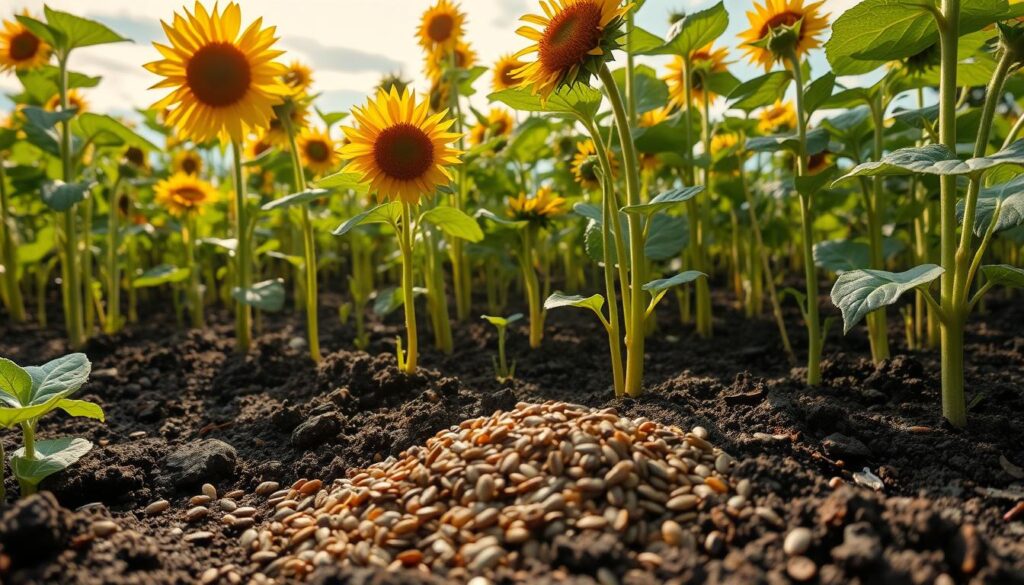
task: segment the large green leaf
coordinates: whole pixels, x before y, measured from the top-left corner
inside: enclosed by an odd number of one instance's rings
[[[643,285],[643,289],[653,294],[667,290],[673,287],[689,283],[707,275],[698,271],[691,270],[685,271],[668,278],[654,280]]]
[[[462,211],[453,207],[441,206],[429,210],[422,215],[422,220],[440,228],[446,235],[472,242],[478,242],[482,240],[484,235],[478,224],[473,218]]]
[[[689,239],[689,226],[685,218],[659,213],[652,217],[647,226],[647,237],[644,243],[644,256],[653,261],[665,261],[676,257],[687,246]]]
[[[960,160],[953,152],[943,145],[933,144],[921,147],[904,148],[885,155],[881,161],[870,162],[859,165],[837,182],[860,176],[895,176],[915,174],[923,174],[953,176],[962,175],[978,175],[986,171],[1005,165],[1024,165],[1024,139],[992,155],[965,160]]]
[[[874,70],[888,61],[907,58],[917,54],[938,42],[938,29],[934,15],[924,7],[929,4],[936,6],[934,0],[916,2],[904,0],[864,0],[840,16],[832,25],[832,36],[825,46],[827,57],[835,74],[841,76],[864,74]],[[960,34],[965,35],[1005,18],[1010,14],[1007,0],[971,0],[961,3]]]
[[[282,279],[271,279],[254,284],[247,288],[235,288],[232,292],[232,297],[239,302],[267,312],[276,312],[282,310],[285,299],[285,291]]]
[[[1024,269],[1009,265],[988,265],[981,268],[982,273],[991,284],[1004,286],[1010,288],[1024,288]]]
[[[91,363],[83,353],[73,353],[50,361],[40,366],[29,366],[24,368],[32,380],[32,386],[30,401],[32,405],[42,404],[55,396],[66,397],[77,391],[86,382],[91,371]]]
[[[799,137],[795,134],[756,137],[747,140],[747,149],[757,152],[775,152],[785,150],[796,152],[800,149]],[[821,128],[816,128],[806,134],[808,155],[818,154],[825,151],[829,145],[829,133]]]
[[[664,107],[668,100],[669,94],[666,82],[659,78],[655,70],[647,65],[640,65],[634,68],[634,93],[637,113],[643,113]],[[621,93],[625,96],[625,67],[613,71],[613,76]]]
[[[994,229],[996,233],[1010,229],[1020,225],[1024,225],[1024,175],[1020,175],[1010,181],[983,189],[980,193],[976,206],[974,229],[975,233],[980,236],[984,234],[992,220],[997,206],[1001,203],[1000,213]],[[964,203],[961,199],[957,205],[957,218],[962,222],[964,213]]]
[[[541,117],[534,117],[525,121],[517,127],[515,133],[509,141],[507,151],[514,159],[527,163],[531,163],[539,159],[547,148],[552,131],[549,121]]]
[[[188,278],[190,273],[189,268],[179,267],[169,264],[162,264],[147,270],[132,281],[135,288],[147,288],[166,284],[182,282]]]
[[[333,231],[333,235],[340,236],[347,233],[357,226],[379,223],[395,223],[401,218],[402,212],[402,202],[392,201],[377,206],[367,211],[361,213],[346,221]]]
[[[74,120],[79,132],[99,146],[117,146],[124,145],[152,151],[158,150],[157,146],[117,120],[107,115],[103,115],[90,112],[84,112]]]
[[[493,93],[488,96],[489,101],[499,101],[512,108],[521,111],[572,115],[586,119],[592,119],[596,114],[602,102],[602,95],[599,91],[584,84],[577,84],[571,87],[564,87],[551,95],[545,102],[540,96],[531,94],[529,90],[522,88],[512,88]]]
[[[674,189],[661,193],[653,198],[648,203],[625,206],[621,209],[622,212],[649,215],[667,209],[691,199],[704,191],[704,186],[694,186],[690,187],[682,187]]]
[[[9,407],[0,406],[0,428],[11,428],[18,424],[36,419],[48,413],[57,407],[57,405],[63,398],[59,395],[51,397],[48,401],[39,404],[28,406],[17,406],[13,405]],[[5,404],[10,404],[9,400],[4,399]],[[1,393],[0,397],[4,397]]]
[[[47,6],[43,9],[46,16],[46,24],[53,30],[59,34],[58,45],[67,50],[94,45],[131,41],[121,36],[104,25],[98,22],[53,9]]]
[[[11,406],[18,406],[29,403],[32,387],[32,378],[25,370],[12,361],[6,358],[0,358],[0,401]]]
[[[62,181],[52,181],[43,185],[42,190],[42,201],[50,208],[55,211],[62,212],[70,210],[75,204],[85,199],[93,184],[84,182],[74,183],[65,183]]]
[[[327,189],[313,188],[298,193],[294,193],[269,202],[265,204],[260,208],[264,211],[268,211],[280,208],[287,208],[296,205],[307,203],[326,196],[331,192]]]
[[[844,333],[848,332],[869,313],[893,304],[906,292],[915,288],[927,285],[941,276],[944,271],[942,267],[931,264],[925,264],[901,273],[895,273],[878,270],[854,270],[840,274],[831,292],[832,301],[841,310],[844,322]]]
[[[570,307],[586,308],[591,310],[603,318],[602,310],[605,300],[602,295],[596,294],[589,297],[584,297],[577,295],[566,295],[560,292],[555,292],[546,299],[543,307],[548,310],[557,308]]]
[[[849,240],[830,240],[816,243],[813,248],[813,257],[816,265],[832,272],[841,273],[854,270],[867,268],[871,265],[870,256],[870,247],[866,243]]]
[[[690,13],[678,21],[671,27],[666,36],[667,40],[664,46],[649,54],[671,54],[683,56],[689,55],[720,37],[727,30],[729,23],[729,16],[723,1],[705,10]]]
[[[23,483],[34,486],[47,477],[63,470],[76,462],[91,450],[93,444],[86,439],[65,437],[57,439],[39,440],[34,444],[35,458],[31,459],[26,459],[24,446],[12,452],[11,463],[11,468],[14,475]]]
[[[346,191],[350,190],[360,194],[368,192],[369,188],[368,183],[363,182],[362,176],[358,174],[342,170],[342,171],[324,177],[314,182],[315,186],[324,189],[333,189],[341,191]]]
[[[792,74],[787,70],[780,70],[758,77],[749,80],[740,84],[729,95],[730,107],[749,112],[773,103],[786,93],[787,88],[793,80]]]
[[[105,421],[105,416],[101,406],[92,402],[83,400],[65,399],[61,399],[56,403],[56,407],[63,410],[71,416],[89,418],[101,421]]]

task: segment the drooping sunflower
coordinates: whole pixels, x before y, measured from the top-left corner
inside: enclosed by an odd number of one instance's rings
[[[704,95],[706,91],[709,101],[713,101],[718,95],[704,87],[704,74],[724,72],[727,68],[728,51],[724,48],[715,49],[712,43],[692,53],[690,57],[693,71],[691,78],[691,99],[696,104],[703,103]],[[682,56],[675,56],[668,66],[668,74],[663,78],[669,87],[670,102],[673,107],[686,108],[685,97],[686,62]]]
[[[76,109],[78,114],[85,113],[88,109],[88,102],[77,89],[70,89],[67,93],[67,104],[69,109]],[[51,111],[56,111],[60,109],[60,98],[59,94],[55,94],[44,104],[44,109]]]
[[[172,170],[175,174],[181,174],[197,176],[201,173],[203,166],[203,160],[196,152],[188,150],[180,150],[173,157],[171,166]]]
[[[3,20],[3,26],[0,30],[0,72],[14,70],[26,70],[41,67],[48,62],[52,51],[48,44],[15,19]],[[27,9],[22,14],[26,16],[30,15]]]
[[[285,67],[274,61],[283,52],[272,48],[275,41],[275,27],[262,28],[262,19],[257,19],[240,34],[241,14],[238,4],[231,2],[220,13],[216,5],[211,13],[197,1],[193,12],[175,13],[172,25],[162,23],[171,46],[154,43],[164,58],[144,65],[148,70],[163,77],[153,88],[173,88],[172,92],[152,106],[158,109],[168,108],[167,121],[195,142],[204,142],[215,137],[240,143],[249,132],[268,125],[272,116],[272,109],[290,90],[280,81]]]
[[[193,213],[201,214],[205,206],[217,199],[217,192],[211,184],[193,175],[178,173],[157,183],[154,189],[156,202],[167,209],[172,215],[179,216]]]
[[[748,60],[752,63],[762,65],[767,72],[778,61],[785,57],[762,42],[774,35],[794,34],[796,36],[788,41],[798,59],[821,45],[821,35],[828,26],[828,15],[822,12],[823,1],[814,2],[805,6],[803,0],[765,0],[763,5],[755,3],[752,11],[746,12],[751,27],[738,36],[745,42],[744,46]]]
[[[274,108],[271,118],[262,135],[268,144],[280,147],[286,147],[289,142],[289,137],[283,121],[279,116],[282,110],[286,110],[293,130],[297,133],[301,132],[308,124],[309,112],[307,100],[292,100],[288,108],[282,107]]]
[[[592,74],[611,57],[611,51],[617,48],[624,16],[633,5],[622,6],[620,0],[540,0],[544,15],[529,14],[520,19],[541,28],[525,26],[518,28],[517,33],[535,43],[515,54],[516,59],[536,52],[537,60],[515,70],[513,76],[532,88],[532,92],[546,98],[561,86],[587,82]]]
[[[351,142],[342,148],[341,157],[351,162],[347,166],[364,177],[379,200],[400,200],[410,203],[418,203],[421,197],[433,193],[437,187],[451,182],[452,176],[448,167],[459,163],[459,152],[450,146],[460,135],[449,131],[455,120],[445,118],[446,111],[430,114],[428,100],[417,101],[414,92],[407,91],[401,94],[393,89],[390,93],[379,92],[375,98],[369,98],[365,106],[353,108],[352,115],[358,124],[353,127],[346,126],[342,128]]]
[[[148,171],[149,167],[148,155],[144,150],[136,146],[128,146],[123,153],[123,161],[135,170],[142,172]]]
[[[324,174],[336,168],[341,160],[335,149],[335,143],[326,130],[305,129],[297,138],[296,142],[302,164],[316,175]]]
[[[572,164],[572,169],[576,182],[586,189],[595,189],[600,187],[599,163],[596,156],[597,151],[594,142],[590,139],[577,142],[577,151]],[[613,175],[617,174],[618,168],[618,159],[614,156],[609,156]]]
[[[470,130],[470,143],[475,146],[481,144],[490,138],[510,135],[513,129],[513,119],[509,111],[503,108],[492,108],[487,118],[486,123],[478,123]]]
[[[290,63],[282,75],[282,81],[290,90],[291,95],[296,96],[306,93],[312,84],[312,69],[308,66],[296,60]]]
[[[493,73],[492,87],[495,92],[516,87],[522,84],[522,80],[514,77],[513,73],[526,64],[511,54],[506,54],[500,58],[494,66]]]
[[[465,16],[459,9],[458,5],[454,4],[448,0],[437,0],[439,1],[423,13],[418,34],[421,46],[431,51],[440,48],[445,51],[451,51],[462,37],[465,21]]]
[[[476,64],[477,54],[468,43],[459,41],[456,45],[453,53],[439,48],[428,53],[425,57],[425,73],[428,79],[434,82],[440,81],[454,58],[454,65],[457,69],[464,70],[472,68]]]
[[[794,107],[791,102],[784,102],[778,100],[771,106],[764,108],[759,115],[758,130],[764,134],[774,134],[795,129],[797,124],[797,115]]]
[[[550,186],[545,185],[540,187],[534,197],[529,197],[525,194],[521,194],[517,197],[508,199],[507,215],[514,220],[521,221],[527,221],[543,225],[553,218],[566,213],[566,199],[555,194]]]

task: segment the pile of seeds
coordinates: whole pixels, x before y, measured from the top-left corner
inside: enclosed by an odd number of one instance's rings
[[[707,433],[699,427],[690,432],[646,420],[621,418],[614,409],[596,410],[564,403],[520,404],[513,410],[463,422],[459,427],[440,432],[425,444],[325,486],[318,480],[304,481],[270,495],[269,503],[275,510],[264,526],[247,529],[240,538],[257,573],[254,582],[276,577],[303,577],[323,565],[418,569],[459,581],[506,567],[516,570],[525,559],[554,560],[553,540],[562,534],[572,536],[589,531],[609,533],[627,546],[637,566],[657,568],[667,547],[723,547],[723,536],[715,531],[702,535],[696,521],[699,510],[721,500],[731,491],[726,477],[734,461],[706,440]],[[749,493],[749,482],[744,481],[728,504],[741,507]]]

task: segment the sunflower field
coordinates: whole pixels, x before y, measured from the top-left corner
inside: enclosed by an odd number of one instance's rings
[[[114,3],[58,1],[0,8],[0,515],[0,584],[548,583],[783,583],[1024,584],[1024,1],[1000,0],[367,0],[273,4],[262,0]],[[129,91],[135,76],[149,89]]]

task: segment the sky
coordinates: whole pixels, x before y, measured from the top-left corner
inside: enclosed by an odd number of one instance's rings
[[[244,25],[261,16],[265,25],[276,25],[284,61],[297,59],[311,65],[314,71],[314,90],[321,93],[318,103],[322,111],[341,111],[363,102],[384,74],[398,72],[415,81],[414,87],[425,91],[427,87],[422,71],[422,53],[415,36],[420,16],[435,0],[240,0]],[[151,42],[166,42],[159,20],[169,21],[183,4],[176,0],[48,0],[50,7],[97,20],[135,42],[78,49],[72,54],[70,69],[90,75],[102,75],[101,85],[83,92],[93,111],[131,116],[134,108],[148,107],[168,90],[147,90],[158,79],[141,66],[160,57]],[[461,7],[468,14],[467,37],[478,56],[478,64],[491,65],[500,55],[521,49],[529,42],[515,33],[521,15],[539,11],[539,0],[461,0]],[[637,18],[637,25],[664,37],[671,12],[700,10],[714,4],[713,0],[647,0]],[[764,72],[744,64],[736,35],[747,27],[745,12],[751,5],[751,0],[724,0],[730,15],[730,26],[720,43],[733,48],[734,72],[742,79],[748,79]],[[1,0],[0,17],[27,8],[38,15],[42,10],[43,0]],[[491,86],[489,74],[478,80],[474,105],[484,106]],[[824,0],[824,8],[834,17],[859,0]],[[12,74],[0,74],[0,94],[17,93],[20,86]],[[828,68],[821,49],[812,58],[812,67],[818,76]],[[663,68],[666,58],[645,59],[656,68]],[[0,96],[0,107],[9,107],[9,100]]]

